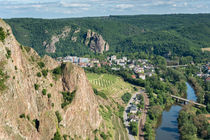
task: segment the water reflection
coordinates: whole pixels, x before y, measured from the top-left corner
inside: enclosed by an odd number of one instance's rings
[[[180,111],[182,107],[181,104],[174,104],[174,105],[167,107],[162,114],[162,115],[158,122],[159,122],[158,125],[159,126],[156,130],[156,140],[178,140],[180,136],[178,128],[178,123],[177,119]],[[187,99],[191,100],[196,101],[197,97],[196,97],[194,89],[187,83],[186,82],[187,88]]]

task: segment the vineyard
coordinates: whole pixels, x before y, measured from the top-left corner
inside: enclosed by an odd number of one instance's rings
[[[108,74],[103,74],[87,73],[88,80],[89,80],[92,86],[98,90],[103,92],[107,95],[109,95],[116,98],[120,98],[125,92],[133,92],[133,86],[130,84],[123,81],[123,79],[117,76]]]

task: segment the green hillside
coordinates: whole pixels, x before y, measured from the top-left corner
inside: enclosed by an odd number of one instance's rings
[[[56,45],[56,52],[53,54],[48,54],[54,57],[60,56],[73,55],[83,56],[86,55],[94,55],[87,46],[84,45],[84,38],[88,29],[90,29],[102,35],[105,40],[109,43],[110,47],[109,53],[117,53],[127,55],[135,53],[138,57],[140,52],[145,52],[147,56],[152,54],[161,55],[166,57],[183,56],[191,56],[195,59],[205,59],[209,60],[210,58],[209,52],[202,53],[201,48],[205,48],[210,47],[210,14],[197,14],[193,15],[183,14],[178,15],[150,15],[128,16],[113,16],[105,17],[83,18],[55,19],[33,19],[29,18],[13,19],[6,19],[13,29],[13,31],[18,41],[27,46],[32,46],[38,53],[42,55],[46,54],[45,49],[42,45],[44,41],[49,40],[53,35],[61,33],[64,27],[68,26],[74,31],[78,28],[82,30],[75,36],[79,37],[75,43],[68,37],[59,41]],[[68,36],[72,36],[71,32]]]

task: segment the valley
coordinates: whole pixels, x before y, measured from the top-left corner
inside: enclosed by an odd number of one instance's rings
[[[20,18],[0,20],[0,121],[0,139],[23,140],[27,139],[38,140],[46,139],[53,140],[78,140],[82,139],[99,140],[143,140],[166,139],[210,139],[210,126],[208,116],[210,112],[210,84],[209,80],[210,68],[210,56],[208,48],[210,42],[208,36],[210,32],[209,23],[209,14],[179,14],[177,15],[150,15],[128,16],[115,16],[88,18],[64,19],[46,19]],[[191,99],[191,97],[202,106],[196,106],[190,102],[186,105],[177,99]],[[170,112],[166,110],[171,106]],[[177,102],[182,106],[176,106]]]

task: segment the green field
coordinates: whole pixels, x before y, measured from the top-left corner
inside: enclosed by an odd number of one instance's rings
[[[121,78],[117,76],[108,74],[103,74],[87,73],[88,80],[89,80],[92,86],[98,90],[103,92],[108,96],[110,96],[116,99],[117,98],[121,98],[122,95],[126,92],[133,92],[133,86],[130,84],[126,82]]]

